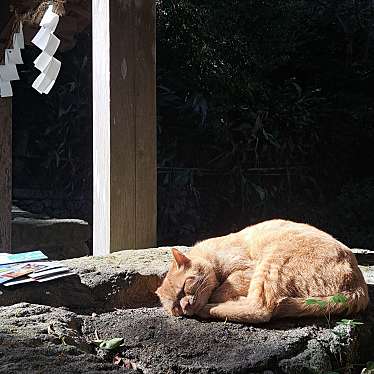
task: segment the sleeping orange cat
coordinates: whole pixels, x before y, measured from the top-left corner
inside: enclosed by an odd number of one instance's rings
[[[271,220],[245,228],[241,231],[221,237],[209,239],[196,244],[186,255],[176,249],[172,249],[174,259],[162,284],[156,292],[166,310],[174,316],[186,315],[249,323],[263,323],[273,318],[311,316],[320,316],[324,314],[356,313],[365,309],[368,304],[368,289],[356,260],[349,248],[328,234],[309,225],[283,220]],[[305,303],[310,297],[328,302],[323,309],[318,305]],[[347,303],[332,303],[331,297],[337,294],[344,295],[347,299]]]

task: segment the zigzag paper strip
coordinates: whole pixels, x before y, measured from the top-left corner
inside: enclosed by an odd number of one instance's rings
[[[34,62],[34,66],[41,72],[40,74],[33,83],[32,87],[42,94],[48,94],[52,88],[56,80],[60,70],[61,62],[55,58],[53,56],[59,47],[60,41],[54,34],[59,21],[59,16],[53,12],[53,6],[49,6],[40,23],[41,28],[32,41],[32,43],[42,50],[42,53],[38,56]]]
[[[16,65],[19,64],[23,64],[22,56],[21,51],[24,47],[24,40],[22,23],[20,23],[20,27],[19,32],[14,34],[13,39],[13,48],[5,50],[4,61],[4,65],[0,65],[0,97],[9,97],[13,96],[13,92],[12,87],[10,82],[15,80],[19,80],[19,77]]]

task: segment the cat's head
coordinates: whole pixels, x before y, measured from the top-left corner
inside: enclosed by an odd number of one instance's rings
[[[216,288],[218,284],[216,276],[212,266],[209,262],[202,258],[190,258],[173,247],[172,252],[174,258],[167,274],[161,286],[157,289],[156,294],[158,295],[163,306],[167,312],[175,316],[192,315],[203,307],[207,303],[212,291]]]

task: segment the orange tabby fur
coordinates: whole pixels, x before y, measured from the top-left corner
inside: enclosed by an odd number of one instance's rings
[[[308,316],[320,316],[324,314],[356,313],[365,309],[368,304],[368,289],[356,260],[349,248],[328,234],[309,225],[283,220],[272,220],[248,227],[239,232],[216,238],[209,239],[196,244],[186,255],[173,248],[174,259],[162,284],[156,291],[165,309],[174,316],[194,315],[204,318],[210,318],[250,323],[268,322],[271,318]],[[306,304],[307,298],[313,298],[329,302],[325,308]],[[341,294],[347,297],[348,303],[331,303],[329,298],[336,294]]]

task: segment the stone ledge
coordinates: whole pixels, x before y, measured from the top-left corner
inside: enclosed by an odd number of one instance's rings
[[[86,257],[64,261],[64,263],[77,271],[78,275],[39,285],[27,285],[11,288],[1,287],[0,306],[0,373],[85,373],[118,372],[118,368],[97,356],[88,341],[95,339],[95,329],[102,339],[123,337],[125,341],[125,355],[138,369],[125,371],[149,374],[182,374],[186,373],[205,374],[209,373],[224,374],[251,372],[262,373],[267,370],[273,373],[291,373],[324,372],[366,360],[372,360],[373,318],[373,306],[363,315],[365,326],[355,329],[335,325],[335,320],[331,319],[329,328],[326,320],[299,319],[274,321],[265,325],[256,327],[222,322],[203,322],[193,319],[168,317],[160,307],[146,308],[159,304],[154,292],[160,283],[170,260],[170,248],[161,248],[120,252],[104,257]],[[374,266],[361,266],[371,291],[374,286]],[[55,308],[63,305],[71,309]],[[20,303],[23,300],[34,304]],[[121,310],[115,308],[129,308]]]
[[[89,224],[83,220],[73,219],[59,219],[47,218],[24,211],[14,206],[12,212],[12,247],[14,252],[18,252],[30,250],[41,250],[51,259],[58,259],[80,257],[90,254],[86,243],[90,238],[91,234]]]
[[[19,217],[12,220],[12,239],[14,247],[20,249],[34,249],[35,245],[41,248],[44,246],[48,247],[52,245],[59,245],[67,243],[83,242],[88,240],[90,237],[90,231],[88,223],[82,220],[74,219],[46,219]]]
[[[1,294],[0,299],[0,305],[10,305],[21,302],[26,302],[54,306],[65,306],[71,309],[88,312],[93,311],[107,311],[122,307],[129,308],[158,305],[158,299],[154,292],[161,283],[163,277],[167,270],[171,255],[170,247],[150,249],[121,251],[107,256],[77,258],[63,261],[63,263],[75,271],[78,275],[40,284],[26,284],[9,288],[4,286],[0,287]],[[177,247],[185,251],[187,247]]]
[[[158,305],[159,301],[154,292],[161,283],[166,272],[171,258],[170,247],[122,251],[106,256],[77,258],[63,261],[66,265],[74,270],[78,275],[40,284],[27,284],[9,288],[1,287],[0,305],[10,305],[15,303],[26,302],[55,306],[65,306],[71,309],[83,312],[98,311],[110,311],[116,308],[127,308],[150,307]],[[366,280],[369,285],[371,296],[374,297],[374,266],[360,266]],[[177,247],[181,250],[186,251],[188,247]]]

